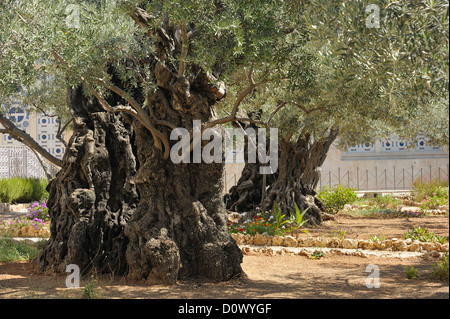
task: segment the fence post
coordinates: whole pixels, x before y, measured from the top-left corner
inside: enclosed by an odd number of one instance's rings
[[[332,187],[331,189],[331,171],[329,171],[329,189],[331,192]]]
[[[395,164],[393,167],[394,177],[393,175],[394,185],[394,190],[396,190],[396,173]]]
[[[403,183],[403,190],[405,190],[405,168],[402,169],[403,173],[403,181],[402,179]]]
[[[26,178],[28,177],[28,149],[24,149],[22,153],[23,159],[23,171],[22,175]]]
[[[350,170],[347,170],[347,187],[350,188]]]
[[[377,166],[375,166],[375,190],[378,190],[378,177],[377,170]]]
[[[366,169],[366,190],[369,190],[369,178],[368,169]]]
[[[357,167],[357,189],[360,190],[359,183],[359,167]]]
[[[12,149],[8,148],[8,158],[7,156],[8,162],[7,160],[8,164],[8,179],[12,178],[11,177],[11,150]]]

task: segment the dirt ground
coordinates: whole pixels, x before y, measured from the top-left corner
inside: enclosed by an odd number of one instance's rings
[[[0,264],[0,298],[12,299],[23,298],[81,298],[83,287],[91,283],[98,298],[114,298],[129,299],[133,298],[186,299],[260,299],[267,298],[320,299],[324,298],[341,299],[356,298],[360,299],[423,298],[449,298],[449,282],[431,279],[432,265],[436,260],[421,257],[401,258],[371,256],[367,258],[329,254],[319,259],[311,259],[306,256],[290,255],[267,256],[256,253],[244,255],[242,266],[246,274],[246,278],[239,278],[223,283],[215,283],[187,281],[181,281],[174,285],[147,285],[142,282],[131,282],[121,278],[114,278],[110,276],[92,276],[81,280],[81,288],[69,289],[65,286],[66,275],[50,276],[33,273],[31,264],[26,262]],[[344,227],[351,230],[350,235],[363,239],[368,238],[372,235],[383,234],[389,238],[402,238],[405,232],[415,226],[424,226],[435,233],[448,238],[449,232],[449,220],[447,216],[436,216],[423,218],[397,219],[372,219],[342,216],[335,221],[327,221],[318,229],[313,230],[314,236],[331,234],[333,228]],[[380,288],[368,288],[365,283],[371,272],[366,272],[366,267],[370,264],[378,266]],[[404,266],[418,268],[418,279],[406,279]]]

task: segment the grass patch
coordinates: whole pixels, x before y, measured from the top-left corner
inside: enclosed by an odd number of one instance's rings
[[[10,262],[25,261],[29,261],[38,255],[43,246],[44,241],[40,241],[35,243],[27,240],[20,241],[14,240],[10,238],[0,238],[0,262]]]
[[[416,202],[422,202],[430,197],[434,197],[443,199],[447,199],[447,204],[448,206],[449,186],[448,181],[440,181],[436,180],[426,183],[424,183],[418,180],[414,184],[414,189],[412,193],[413,197]]]
[[[9,179],[0,179],[0,202],[11,203],[26,203],[36,201],[40,201],[48,196],[46,189],[48,182],[46,179],[28,178],[13,178]]]
[[[425,216],[425,213],[420,211],[400,211],[389,209],[384,209],[377,207],[371,207],[371,208],[356,210],[348,211],[341,214],[343,214],[354,217],[378,218],[404,218],[417,217],[421,217]]]
[[[432,265],[433,269],[432,276],[432,278],[436,279],[441,280],[449,281],[449,252],[447,251],[444,257],[444,260],[438,262]]]

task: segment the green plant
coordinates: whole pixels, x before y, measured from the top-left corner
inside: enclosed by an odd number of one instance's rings
[[[4,221],[0,223],[0,235],[5,236],[11,236],[12,233],[18,230],[27,226],[31,226],[35,228],[36,230],[40,230],[44,226],[44,222],[41,220],[37,218],[30,219],[30,218],[22,216],[15,218],[11,220]]]
[[[244,233],[251,235],[260,234],[265,234],[270,235],[272,236],[281,234],[281,232],[277,226],[272,223],[270,223],[266,220],[261,217],[257,216],[254,217],[257,217],[251,220],[253,221],[248,222],[243,225]]]
[[[281,210],[275,202],[274,203],[273,208],[275,220],[276,222],[276,227],[279,229],[281,229],[283,225],[289,222],[288,220],[285,220],[286,213],[282,215]]]
[[[449,201],[448,192],[445,197],[442,197],[438,195],[439,194],[434,192],[431,196],[425,195],[423,200],[419,203],[419,207],[423,209],[434,209],[440,206],[447,206],[449,205]]]
[[[418,275],[418,270],[413,267],[411,267],[405,266],[404,269],[405,269],[406,277],[409,279],[417,279]]]
[[[440,181],[436,179],[429,182],[423,182],[419,180],[415,181],[414,185],[414,189],[412,194],[415,201],[417,202],[421,202],[428,197],[433,196],[440,198],[447,198],[448,202],[449,192],[449,188],[448,181]]]
[[[304,211],[300,213],[300,209],[295,202],[295,209],[296,207],[295,216],[291,214],[290,225],[291,225],[290,229],[292,236],[295,229],[296,230],[300,229],[303,225],[309,221],[308,219],[303,219],[304,216],[309,209],[309,207],[304,210]],[[305,233],[310,234],[308,230],[302,230],[300,231]]]
[[[320,250],[316,250],[308,256],[310,257],[308,258],[313,259],[319,259],[325,256],[324,252]]]
[[[381,209],[386,209],[395,210],[399,207],[398,206],[402,204],[402,201],[398,198],[392,195],[385,195],[381,196],[378,196],[371,199],[370,198],[369,204],[380,208]]]
[[[437,235],[427,229],[427,228],[419,226],[418,227],[414,227],[412,231],[407,231],[404,236],[404,239],[409,239],[418,240],[422,242],[435,242],[439,243],[444,244],[446,240],[446,237]]]
[[[379,241],[383,241],[387,239],[387,236],[386,235],[381,233],[382,234],[375,235],[373,235],[368,239],[373,242]]]
[[[26,203],[34,201],[39,201],[48,196],[48,193],[46,192],[46,188],[48,181],[44,179],[30,178],[13,178],[9,179],[0,179],[0,201],[10,203]]]
[[[99,297],[99,293],[97,292],[95,287],[95,283],[91,281],[83,288],[82,293],[82,298],[85,299],[96,299]]]
[[[432,275],[431,273],[432,278],[440,280],[444,280],[449,281],[449,253],[448,250],[444,256],[444,260],[432,264]]]
[[[38,254],[41,249],[41,245],[38,245],[27,240],[20,241],[14,240],[10,238],[0,238],[0,262],[30,261],[33,258],[38,255]]]
[[[32,219],[36,218],[45,222],[46,221],[50,220],[50,216],[45,202],[42,203],[34,202],[28,210],[29,212],[28,216],[31,220]]]
[[[317,195],[318,199],[323,203],[325,209],[328,213],[335,214],[339,212],[343,208],[345,204],[348,204],[353,202],[357,199],[357,195],[354,189],[345,187],[341,185],[337,185],[331,192],[327,186],[321,191]]]

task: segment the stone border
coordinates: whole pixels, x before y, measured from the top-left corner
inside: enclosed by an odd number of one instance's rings
[[[348,239],[344,239],[319,237],[295,238],[291,236],[274,236],[259,234],[252,236],[247,234],[233,233],[231,235],[238,245],[269,246],[294,247],[340,248],[349,249],[379,250],[392,251],[405,251],[416,252],[429,251],[446,252],[449,248],[449,243],[443,244],[438,243],[422,242],[416,240],[406,239],[408,240],[390,239],[380,241],[378,240],[374,242],[370,240]]]
[[[359,249],[330,248],[298,247],[263,246],[244,245],[239,248],[241,248],[243,255],[262,254],[267,256],[286,255],[294,255],[303,256],[311,258],[316,251],[320,251],[324,253],[324,255],[332,254],[346,256],[352,256],[364,258],[375,257],[399,258],[403,259],[406,258],[421,257],[427,259],[443,258],[444,253],[436,251],[422,252],[398,251],[365,250]]]

